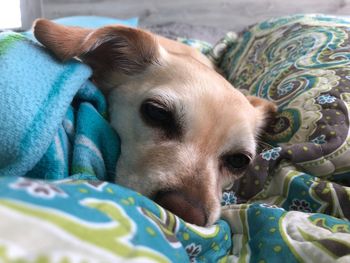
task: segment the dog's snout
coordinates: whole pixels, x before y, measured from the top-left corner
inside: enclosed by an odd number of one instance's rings
[[[208,218],[204,208],[201,204],[203,203],[199,200],[195,200],[181,192],[175,191],[164,191],[156,194],[155,198],[155,202],[156,202],[164,208],[168,210],[188,222],[194,224],[201,226],[205,226],[207,224]]]

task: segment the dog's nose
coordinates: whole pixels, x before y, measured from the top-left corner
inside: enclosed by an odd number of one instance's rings
[[[157,193],[155,197],[155,201],[164,208],[168,210],[188,222],[194,224],[201,226],[205,226],[207,222],[207,216],[204,208],[201,204],[200,200],[195,200],[191,198],[183,193],[176,191],[165,191]]]

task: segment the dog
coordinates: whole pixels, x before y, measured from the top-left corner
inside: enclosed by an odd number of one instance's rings
[[[93,71],[92,79],[105,95],[109,104],[110,122],[121,138],[121,155],[117,163],[115,182],[135,190],[148,197],[186,221],[201,226],[209,226],[219,218],[222,190],[230,185],[244,173],[256,154],[257,138],[277,109],[274,104],[263,99],[252,96],[245,96],[237,90],[217,72],[210,60],[194,49],[178,42],[158,36],[144,30],[117,25],[104,27],[94,30],[60,25],[45,19],[38,19],[33,28],[36,39],[54,53],[60,60],[65,61],[75,57],[90,66]]]

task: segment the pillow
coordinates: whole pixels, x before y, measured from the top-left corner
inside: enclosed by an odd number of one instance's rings
[[[89,28],[97,28],[113,24],[119,24],[127,26],[136,27],[138,24],[138,18],[132,18],[124,20],[117,19],[108,17],[94,16],[72,16],[70,17],[66,17],[60,18],[53,20],[55,22],[63,25],[70,26],[77,26]]]

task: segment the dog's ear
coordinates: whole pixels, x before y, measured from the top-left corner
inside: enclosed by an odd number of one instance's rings
[[[59,25],[51,21],[44,19],[37,19],[34,25],[34,34],[38,41],[49,49],[59,58],[64,61],[74,57],[79,57],[81,60],[90,65],[95,73],[117,71],[126,75],[130,75],[139,73],[146,69],[148,65],[157,63],[159,58],[159,46],[155,37],[151,34],[145,31],[133,28],[118,25],[114,26],[108,26],[95,30]]]
[[[258,97],[252,96],[247,96],[248,101],[252,104],[257,111],[258,113],[258,121],[257,125],[259,130],[267,128],[270,123],[274,121],[273,120],[277,112],[277,105],[269,101]]]

